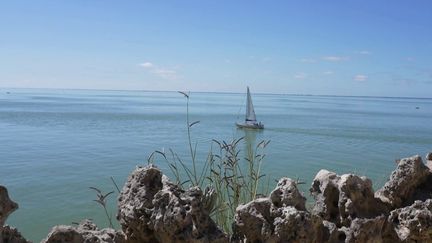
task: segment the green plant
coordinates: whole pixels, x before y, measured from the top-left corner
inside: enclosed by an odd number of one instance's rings
[[[261,171],[263,161],[265,157],[264,150],[270,141],[261,141],[254,148],[252,144],[247,144],[247,151],[243,160],[239,155],[241,151],[238,147],[239,143],[245,138],[235,139],[228,143],[224,141],[222,142],[212,140],[219,146],[219,150],[217,154],[211,154],[212,159],[210,162],[208,180],[215,189],[217,196],[216,202],[212,214],[217,224],[223,228],[225,232],[231,232],[231,226],[235,213],[236,208],[240,205],[256,199],[258,195],[267,194],[268,190],[264,192],[265,188],[259,188],[261,180],[265,176]]]
[[[154,157],[157,153],[162,156],[169,167],[172,173],[176,179],[177,184],[182,185],[188,183],[192,186],[197,186],[202,187],[204,182],[208,163],[206,162],[200,172],[197,169],[196,160],[196,156],[197,142],[192,146],[191,131],[191,127],[199,123],[199,121],[190,122],[189,113],[189,94],[184,92],[178,91],[187,99],[186,106],[186,121],[188,144],[188,148],[191,156],[192,168],[189,168],[178,155],[170,148],[168,157],[164,151],[155,151],[149,156],[148,160],[148,164],[154,163]],[[183,175],[187,177],[187,180],[182,180]],[[181,169],[185,174],[180,174]]]
[[[88,187],[91,189],[95,191],[96,193],[97,199],[93,200],[94,201],[103,207],[105,213],[110,227],[113,228],[112,218],[108,213],[107,207],[106,204],[107,197],[113,193],[115,192],[113,191],[109,192],[105,194],[99,189],[94,187]]]
[[[115,181],[113,177],[111,176],[110,178],[116,189],[119,194],[121,193],[120,189],[119,189],[118,185]]]
[[[197,147],[197,143],[192,143],[191,132],[191,127],[199,123],[199,121],[190,122],[189,113],[189,93],[180,92],[186,99],[186,121],[188,144],[188,149],[190,154],[191,162],[189,166],[170,148],[167,154],[165,151],[154,151],[147,160],[149,164],[154,163],[155,155],[160,155],[168,166],[178,185],[182,187],[199,186],[204,192],[203,204],[209,211],[217,224],[226,232],[230,233],[233,220],[237,206],[256,199],[258,195],[267,194],[269,186],[262,186],[261,180],[266,176],[262,172],[262,167],[265,156],[264,150],[270,141],[262,141],[255,145],[250,141],[245,141],[244,137],[233,140],[229,142],[213,140],[210,150],[206,158],[202,162],[202,167],[198,170],[196,157]],[[243,157],[239,146],[243,140],[246,145],[246,150]],[[269,177],[267,181],[269,184]]]

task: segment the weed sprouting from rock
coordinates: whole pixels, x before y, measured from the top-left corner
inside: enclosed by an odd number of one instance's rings
[[[109,192],[105,194],[99,189],[95,187],[88,187],[91,189],[95,191],[97,199],[93,200],[94,201],[100,205],[102,207],[103,207],[105,213],[110,227],[113,228],[112,218],[109,214],[107,208],[107,200],[108,196],[114,193],[114,191]]]
[[[190,122],[189,113],[189,104],[190,94],[185,92],[180,92],[186,99],[186,123],[188,143],[188,148],[190,155],[191,162],[187,163],[176,153],[170,148],[168,152],[162,151],[153,151],[147,160],[148,164],[154,164],[156,155],[159,155],[167,165],[175,179],[175,183],[184,188],[195,186],[199,186],[204,193],[204,198],[202,202],[217,224],[226,232],[232,232],[231,226],[237,206],[255,199],[261,195],[268,194],[268,184],[263,186],[261,182],[266,175],[262,173],[262,166],[264,161],[265,155],[264,151],[270,141],[264,140],[255,145],[245,142],[245,137],[234,139],[228,142],[222,141],[212,140],[211,148],[205,159],[200,164],[200,168],[198,168],[197,153],[197,143],[192,141],[191,134],[191,130],[193,126],[199,124],[199,121]],[[243,141],[246,145],[246,150],[244,156],[239,146]]]

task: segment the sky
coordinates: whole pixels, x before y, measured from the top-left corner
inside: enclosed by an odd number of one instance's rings
[[[0,1],[0,87],[7,88],[110,89],[121,90],[178,90],[224,92],[243,92],[248,84],[255,93],[271,93],[335,95],[427,97],[432,97],[432,1],[385,0],[283,1],[224,1],[196,0],[170,1],[48,0],[30,1]]]

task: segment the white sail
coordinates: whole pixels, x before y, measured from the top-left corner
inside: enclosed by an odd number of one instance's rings
[[[256,122],[256,116],[255,114],[249,89],[249,87],[247,87],[247,99],[246,116],[246,122]]]
[[[246,113],[245,122],[243,123],[236,123],[236,126],[240,128],[253,129],[264,129],[264,124],[261,123],[256,121],[256,117],[252,101],[250,91],[248,86],[247,89],[247,96]]]

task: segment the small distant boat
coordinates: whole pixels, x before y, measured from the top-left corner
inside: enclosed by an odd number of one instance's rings
[[[241,128],[260,129],[264,129],[264,124],[260,123],[262,122],[257,122],[256,117],[256,116],[253,105],[251,95],[249,89],[249,87],[247,87],[247,96],[246,113],[245,122],[243,123],[236,123],[237,127]]]

